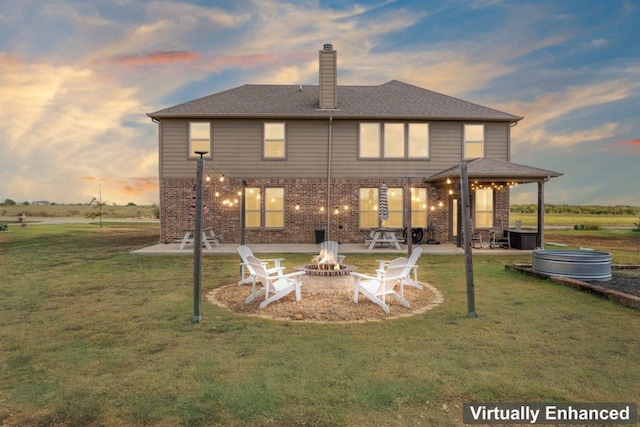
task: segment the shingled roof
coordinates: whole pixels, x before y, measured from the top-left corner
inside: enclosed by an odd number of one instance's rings
[[[494,159],[484,158],[479,158],[467,161],[467,174],[469,180],[495,181],[500,182],[506,181],[523,183],[544,180],[548,178],[552,178],[562,176],[562,173],[518,164]],[[430,182],[434,183],[446,180],[448,178],[460,176],[459,164],[426,178],[424,182]]]
[[[338,109],[319,110],[319,85],[245,85],[151,113],[147,115],[154,119],[175,118],[239,118],[243,117],[298,118],[321,118],[331,116],[335,118],[414,119],[505,121],[515,122],[523,118],[395,80],[376,86],[338,86]]]

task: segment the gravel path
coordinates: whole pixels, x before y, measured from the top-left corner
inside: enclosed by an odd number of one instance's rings
[[[586,282],[594,285],[635,296],[640,297],[640,269],[636,269],[632,270],[623,270],[613,271],[612,278],[610,281],[600,281]]]

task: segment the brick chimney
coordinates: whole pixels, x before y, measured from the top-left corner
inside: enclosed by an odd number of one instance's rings
[[[319,109],[338,109],[337,84],[337,51],[333,50],[333,45],[328,43],[319,52]]]

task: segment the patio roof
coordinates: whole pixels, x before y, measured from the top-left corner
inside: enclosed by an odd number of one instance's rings
[[[467,172],[469,180],[476,180],[502,182],[512,182],[523,183],[543,181],[547,179],[562,176],[563,173],[528,166],[494,159],[482,158],[467,161]],[[446,180],[448,178],[458,178],[460,174],[459,164],[452,167],[425,178],[425,183],[435,183]]]

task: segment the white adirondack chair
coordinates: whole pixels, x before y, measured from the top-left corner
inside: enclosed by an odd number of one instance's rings
[[[241,245],[236,249],[242,260],[240,264],[241,274],[241,280],[237,282],[239,286],[244,284],[253,283],[255,286],[255,280],[253,280],[254,272],[251,266],[248,265],[248,257],[254,256],[250,248],[245,245]],[[285,268],[280,265],[282,258],[274,258],[272,259],[264,259],[260,260],[269,276],[275,275],[282,275]],[[268,267],[269,263],[273,263],[274,267]]]
[[[412,250],[412,254],[407,261],[407,265],[405,269],[402,273],[402,279],[403,285],[407,285],[415,287],[421,290],[424,288],[418,281],[418,277],[417,272],[418,268],[417,261],[423,251],[423,247],[418,247]],[[382,260],[378,260],[379,264],[379,269],[375,271],[377,271],[379,278],[385,270],[389,262]],[[402,298],[404,293],[401,293]]]
[[[360,292],[373,302],[377,304],[388,314],[390,309],[386,302],[386,296],[388,295],[400,301],[405,307],[409,307],[409,303],[401,296],[403,292],[402,288],[403,284],[401,279],[403,271],[407,268],[407,258],[397,258],[390,262],[388,266],[383,273],[376,277],[366,275],[359,273],[350,273],[355,277],[354,290],[354,302],[357,304]],[[398,283],[401,288],[401,294],[399,294],[394,290]]]
[[[286,275],[270,276],[267,272],[261,260],[258,259],[253,256],[248,256],[248,264],[255,272],[252,290],[252,294],[245,300],[245,303],[250,303],[256,298],[265,295],[265,300],[258,306],[263,309],[270,303],[277,300],[290,293],[295,291],[295,298],[298,302],[301,298],[301,276],[307,273],[303,271],[292,272]],[[258,280],[263,286],[261,290],[256,291],[255,284]]]
[[[338,242],[332,241],[325,241],[320,244],[320,249],[329,251],[333,256],[336,261],[341,265],[342,264],[345,257],[345,255],[339,255],[339,251],[338,249],[339,245]]]

